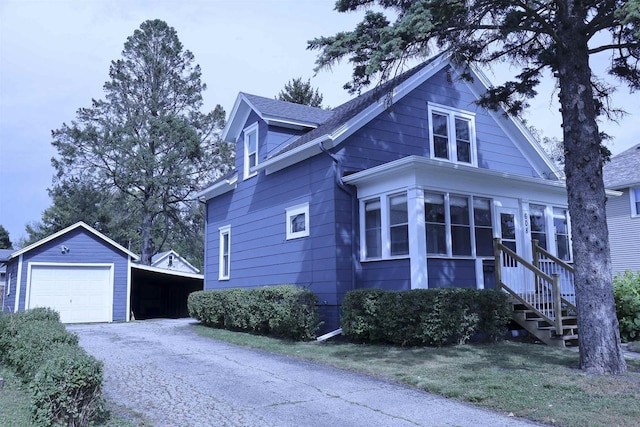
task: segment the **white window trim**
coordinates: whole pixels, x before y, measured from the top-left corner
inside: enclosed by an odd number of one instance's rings
[[[231,252],[231,225],[227,225],[219,228],[219,275],[218,280],[230,280]],[[228,237],[228,254],[226,262],[227,272],[226,276],[224,273],[225,269],[224,251],[224,248],[223,244],[225,235],[229,236]]]
[[[640,187],[630,187],[630,192],[629,190],[630,198],[630,207],[631,217],[640,217],[640,212],[637,208],[637,202],[639,201],[636,197],[636,192],[640,192]]]
[[[468,165],[477,166],[476,132],[475,121],[475,114],[471,112],[431,102],[427,103],[429,130],[430,158],[432,159]],[[433,112],[448,116],[448,153],[449,159],[444,159],[435,157],[434,138],[433,133],[432,114]],[[457,159],[455,128],[455,118],[457,117],[468,120],[470,124],[470,156],[471,163],[463,162],[459,162]]]
[[[402,195],[407,195],[407,203],[409,203],[407,191],[395,191],[372,197],[360,200],[360,259],[364,262],[385,260],[402,259],[410,258],[411,250],[411,246],[408,254],[400,255],[391,255],[390,214],[389,216],[390,203],[390,199],[395,196]],[[364,229],[365,219],[365,203],[380,200],[381,218],[381,256],[377,257],[366,257],[366,233]],[[411,234],[411,229],[408,233]]]
[[[247,127],[243,130],[244,140],[244,159],[243,157],[244,165],[244,180],[248,179],[257,175],[257,171],[254,170],[252,171],[249,165],[249,154],[248,150],[249,140],[248,135],[255,133],[256,141],[256,163],[254,167],[258,166],[259,162],[259,127],[257,122]]]
[[[6,295],[9,296],[11,295],[11,287],[12,277],[13,273],[12,272],[8,272],[10,273],[7,273],[7,288]]]
[[[299,238],[307,237],[310,235],[309,216],[309,204],[307,203],[302,204],[286,208],[286,240],[298,239]],[[291,229],[291,219],[300,214],[304,214],[305,222],[305,227],[304,231],[294,232]]]

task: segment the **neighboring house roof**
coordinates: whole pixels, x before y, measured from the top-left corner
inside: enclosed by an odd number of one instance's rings
[[[606,163],[603,168],[603,176],[606,188],[611,189],[619,189],[629,187],[635,185],[640,184],[640,144],[638,144],[611,158],[610,162]]]
[[[19,250],[14,252],[10,255],[10,259],[14,258],[55,239],[76,229],[81,228],[92,234],[115,248],[123,252],[135,260],[140,259],[137,255],[122,246],[98,231],[81,221],[62,230],[36,242]]]
[[[165,261],[170,255],[172,255],[189,268],[195,273],[199,273],[199,269],[190,264],[185,258],[182,257],[172,249],[161,253],[159,253],[153,256],[151,262],[151,266],[154,267],[165,268],[158,265]]]

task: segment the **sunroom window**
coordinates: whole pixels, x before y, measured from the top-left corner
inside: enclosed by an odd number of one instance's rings
[[[427,255],[444,256],[491,256],[493,252],[493,235],[491,205],[491,199],[479,197],[430,192],[424,192],[425,206],[425,222],[427,249]]]
[[[379,199],[376,199],[365,202],[364,207],[365,213],[364,217],[365,223],[365,258],[380,258],[382,255],[382,227],[381,204]]]
[[[430,141],[430,153],[431,158],[466,164],[476,165],[475,130],[475,117],[472,113],[436,104],[428,103],[428,110],[430,125],[429,131]]]
[[[568,212],[566,209],[560,208],[553,208],[553,220],[555,231],[556,251],[556,256],[561,259],[567,261],[571,260],[570,233],[570,228]]]
[[[533,240],[538,240],[538,245],[544,249],[547,249],[547,229],[546,224],[545,211],[546,207],[541,205],[530,204],[530,216],[531,238]]]
[[[409,254],[408,225],[407,197],[405,193],[400,195],[396,195],[389,198],[390,212],[390,254],[393,256],[404,255]]]
[[[636,188],[631,188],[630,190],[631,204],[631,215],[635,217],[636,216],[640,216],[640,187]]]

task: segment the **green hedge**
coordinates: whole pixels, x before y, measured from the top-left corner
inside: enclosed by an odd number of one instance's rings
[[[188,308],[190,316],[208,326],[299,340],[313,339],[320,324],[316,309],[317,297],[309,290],[292,285],[282,285],[256,288],[234,288],[219,290],[198,291],[190,294],[188,298]]]
[[[86,426],[91,419],[101,414],[102,410],[101,388],[102,384],[102,364],[83,350],[78,344],[77,336],[67,331],[59,319],[58,313],[48,308],[38,308],[19,313],[0,316],[0,361],[15,370],[25,383],[29,384],[31,395],[32,417],[35,425],[49,426],[54,425],[77,426]]]
[[[624,274],[615,276],[613,283],[613,289],[621,340],[625,342],[640,340],[640,271],[634,275],[631,271],[626,271]]]
[[[391,292],[378,289],[362,289],[347,293],[343,301],[341,323],[344,335],[357,342],[380,343],[388,343],[405,346],[418,346],[423,345],[436,346],[465,343],[478,332],[485,335],[494,341],[506,331],[506,326],[511,318],[505,293],[493,290],[457,289],[431,289]]]

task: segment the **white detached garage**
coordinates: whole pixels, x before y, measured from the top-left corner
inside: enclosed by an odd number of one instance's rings
[[[15,312],[37,307],[49,307],[59,311],[62,323],[107,322],[125,320],[129,320],[131,293],[131,260],[138,260],[136,255],[83,222],[79,222],[49,237],[13,253],[7,261],[7,271],[5,287],[5,296],[2,310],[6,312]]]

